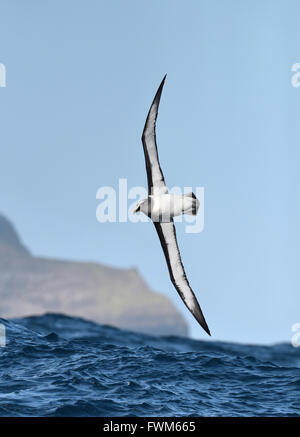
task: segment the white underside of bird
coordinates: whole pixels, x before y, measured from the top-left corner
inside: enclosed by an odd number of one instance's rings
[[[172,218],[184,214],[192,215],[196,215],[198,211],[199,206],[199,202],[197,198],[191,193],[183,195],[169,194],[153,195],[149,195],[148,198],[144,199],[138,203],[137,207],[134,211],[134,213],[141,211],[146,215],[150,217],[153,222],[170,222]]]

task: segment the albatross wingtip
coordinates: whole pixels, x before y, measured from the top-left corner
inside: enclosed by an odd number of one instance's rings
[[[159,87],[158,91],[161,91],[164,85],[167,75],[166,73],[162,80]]]
[[[196,310],[192,311],[192,313],[200,325],[206,333],[210,336],[211,336],[210,330],[207,324],[203,314],[199,305],[198,303]]]
[[[205,321],[204,319],[204,324],[202,320],[201,322],[198,320],[199,323],[206,333],[210,336],[211,336],[211,333],[209,328],[206,322]]]

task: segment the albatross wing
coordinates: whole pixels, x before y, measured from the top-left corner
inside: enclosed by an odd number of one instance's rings
[[[190,286],[185,273],[180,254],[177,242],[175,226],[173,221],[166,223],[154,222],[155,227],[159,237],[164,253],[168,267],[171,281],[185,304],[204,330],[210,335],[210,331],[195,295]]]
[[[142,136],[142,140],[145,157],[148,183],[148,191],[149,195],[154,194],[163,194],[168,192],[167,188],[165,184],[164,177],[160,166],[157,148],[156,139],[156,122],[158,111],[160,99],[166,76],[165,75],[158,89],[151,106],[147,117]]]

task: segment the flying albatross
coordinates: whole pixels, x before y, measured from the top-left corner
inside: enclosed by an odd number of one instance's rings
[[[199,207],[199,201],[193,193],[189,193],[182,196],[178,195],[169,194],[159,162],[156,140],[156,122],[161,95],[166,77],[165,75],[158,89],[151,106],[147,117],[142,136],[142,140],[145,158],[148,183],[148,197],[140,201],[133,213],[142,212],[151,218],[157,231],[167,264],[171,281],[184,303],[205,331],[210,335],[210,331],[195,295],[188,282],[181,258],[177,242],[175,227],[172,217],[183,214],[189,214],[196,215]]]

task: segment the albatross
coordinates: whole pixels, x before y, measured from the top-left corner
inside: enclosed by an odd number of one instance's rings
[[[142,136],[143,147],[145,158],[148,186],[148,198],[139,201],[133,213],[141,212],[150,217],[154,224],[162,247],[168,268],[171,281],[186,306],[207,334],[211,335],[208,326],[196,297],[190,286],[185,272],[177,242],[176,233],[173,217],[183,214],[187,214],[196,215],[199,207],[199,201],[193,193],[189,193],[184,195],[175,195],[168,192],[160,165],[159,160],[156,139],[156,123],[161,95],[166,77],[165,75],[157,91],[147,116]]]

